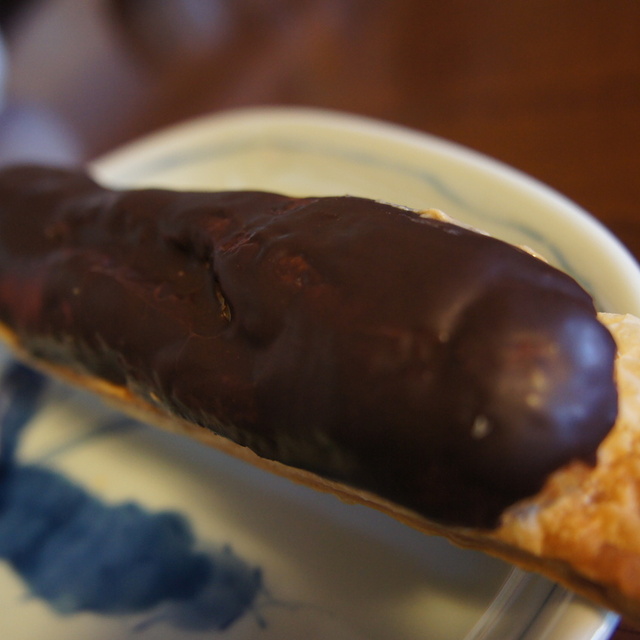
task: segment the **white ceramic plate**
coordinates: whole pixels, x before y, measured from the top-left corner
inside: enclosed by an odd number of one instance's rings
[[[10,472],[19,499],[9,500],[0,488],[0,633],[5,640],[166,639],[172,638],[386,640],[433,638],[440,640],[604,640],[615,626],[617,617],[544,580],[482,555],[457,549],[440,539],[423,536],[373,511],[349,505],[271,476],[191,442],[121,419],[87,396],[47,381],[39,392],[25,372],[9,365],[0,392],[0,416],[5,436],[0,456],[11,456],[11,443],[18,445]],[[511,241],[528,244],[576,276],[591,289],[602,309],[640,313],[640,275],[633,260],[601,226],[564,198],[516,172],[479,155],[425,135],[358,118],[310,110],[258,109],[202,119],[147,138],[103,159],[93,167],[100,179],[117,186],[160,186],[187,189],[268,189],[297,195],[358,194],[419,208],[438,207],[455,217]],[[81,505],[67,518],[58,517],[71,496]],[[22,550],[13,541],[25,540]],[[28,415],[37,400],[38,411]]]

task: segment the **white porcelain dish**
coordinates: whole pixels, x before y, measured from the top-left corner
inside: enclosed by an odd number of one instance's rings
[[[539,577],[477,553],[457,549],[441,539],[421,535],[375,512],[352,506],[269,475],[186,440],[120,418],[83,394],[49,382],[40,395],[26,391],[27,401],[11,385],[0,388],[0,420],[8,433],[6,406],[30,407],[37,399],[39,410],[24,425],[14,466],[29,477],[43,470],[46,485],[67,494],[72,486],[87,499],[96,515],[90,525],[62,526],[58,545],[47,549],[55,559],[55,571],[42,560],[43,574],[33,573],[5,548],[23,529],[8,529],[0,508],[0,628],[3,640],[94,638],[98,640],[193,638],[375,640],[433,638],[440,640],[605,640],[616,625],[617,617]],[[368,196],[418,208],[437,207],[455,217],[511,241],[529,245],[585,283],[603,309],[640,314],[640,274],[632,258],[602,226],[558,194],[515,171],[475,153],[425,135],[355,117],[319,111],[269,108],[235,112],[197,120],[152,136],[105,157],[93,167],[100,179],[116,186],[160,186],[183,189],[266,189],[298,195],[352,194]],[[186,595],[184,583],[162,601],[152,593],[148,609],[122,595],[171,582],[177,569],[169,562],[160,573],[150,573],[157,556],[171,556],[172,549],[144,553],[158,531],[139,528],[160,510],[179,515],[193,539],[181,538],[188,561],[205,558],[209,570],[193,594]],[[108,550],[115,556],[122,586],[109,602],[98,584]],[[131,502],[129,528],[119,527],[125,501]],[[44,510],[31,483],[25,493]],[[230,580],[216,579],[211,569],[221,570]],[[55,577],[44,590],[47,572]],[[137,549],[131,558],[125,554],[129,546]],[[48,524],[41,536],[49,543]]]

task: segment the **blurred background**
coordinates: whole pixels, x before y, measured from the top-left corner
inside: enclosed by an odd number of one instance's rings
[[[523,3],[506,0],[393,0],[28,0],[1,0],[0,26],[4,41],[4,109],[0,117],[0,162],[26,155],[65,160],[85,160],[150,131],[193,116],[246,105],[269,104],[311,105],[379,117],[460,142],[518,167],[563,192],[603,220],[640,255],[640,216],[636,215],[640,184],[636,177],[640,151],[640,2],[633,0],[531,0]]]
[[[61,163],[82,163],[153,130],[199,115],[251,105],[308,105],[376,117],[459,142],[517,167],[567,195],[608,226],[640,258],[640,2],[636,0],[451,0],[444,2],[425,0],[28,0],[0,0],[0,163],[33,160]],[[640,634],[624,623],[615,640],[640,638]]]

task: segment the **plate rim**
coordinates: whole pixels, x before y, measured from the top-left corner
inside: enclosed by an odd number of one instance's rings
[[[155,171],[159,152],[165,161],[175,154],[195,144],[202,145],[229,131],[237,137],[240,130],[244,136],[255,135],[269,143],[269,137],[281,136],[283,131],[311,132],[350,136],[374,144],[388,144],[396,154],[407,152],[442,158],[484,180],[497,181],[501,186],[538,203],[545,216],[556,224],[561,223],[575,232],[587,243],[599,247],[601,257],[619,276],[612,284],[620,291],[612,297],[626,300],[623,309],[619,303],[611,305],[606,299],[602,301],[605,310],[640,315],[640,265],[630,251],[603,222],[559,191],[522,171],[484,153],[427,132],[369,117],[322,108],[289,106],[257,106],[210,113],[177,123],[130,142],[96,159],[88,167],[98,179],[117,187],[131,185],[130,178],[122,179],[122,174],[153,161],[147,169]],[[588,281],[577,276],[588,287]],[[133,179],[139,181],[139,175]]]

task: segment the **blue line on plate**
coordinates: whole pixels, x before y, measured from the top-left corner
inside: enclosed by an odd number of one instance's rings
[[[45,377],[17,363],[5,368],[0,387],[0,555],[28,585],[31,595],[45,600],[59,614],[74,614],[82,611],[100,614],[123,614],[153,611],[153,616],[139,626],[139,631],[161,620],[181,629],[224,630],[250,611],[263,588],[261,571],[245,562],[228,546],[207,552],[196,549],[197,541],[186,518],[177,512],[152,513],[132,502],[116,505],[109,505],[59,473],[40,465],[19,463],[16,456],[22,432],[37,412],[46,387]]]
[[[159,173],[212,160],[223,159],[264,148],[280,150],[286,153],[311,153],[317,156],[326,156],[329,160],[337,158],[359,165],[365,165],[381,168],[389,172],[412,178],[417,182],[428,185],[436,192],[453,204],[469,212],[482,219],[495,221],[496,213],[485,210],[479,202],[470,202],[454,187],[433,171],[427,170],[422,166],[395,161],[352,148],[294,140],[284,137],[263,137],[255,139],[239,139],[222,144],[208,142],[201,146],[172,150],[145,162],[128,171],[126,176],[127,184],[131,184],[155,177]],[[500,216],[500,224],[526,236],[530,242],[537,243],[545,255],[562,269],[577,277],[562,251],[545,236],[532,227]],[[425,203],[426,208],[432,203]]]

